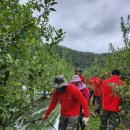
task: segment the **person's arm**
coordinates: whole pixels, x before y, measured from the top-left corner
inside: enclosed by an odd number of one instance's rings
[[[86,84],[85,79],[85,77],[83,77],[83,83]]]
[[[84,112],[84,116],[82,120],[83,123],[86,127],[86,125],[89,120],[89,113],[88,102],[87,101],[78,88],[75,87],[73,90],[73,92],[72,92],[75,99],[82,105]]]
[[[104,92],[103,88],[104,90],[105,81],[103,81],[101,85],[100,94],[101,99],[102,99],[104,94],[102,93],[104,93],[103,90]]]
[[[103,95],[103,83],[100,88],[100,96],[102,99]]]
[[[94,79],[89,79],[88,82],[89,88],[90,90],[94,90],[95,86],[95,83]]]
[[[82,75],[80,75],[81,82],[82,81],[85,85],[85,77]]]
[[[87,87],[83,89],[83,94],[85,98],[87,101],[88,103],[89,101],[89,91]]]
[[[52,111],[53,111],[56,106],[58,102],[56,90],[54,90],[52,98],[49,106],[47,110],[43,116],[42,118],[43,120],[48,118],[48,117]]]
[[[87,101],[82,94],[78,88],[74,87],[72,89],[72,93],[75,99],[82,105],[84,112],[84,117],[88,117],[89,116],[89,112],[88,103]]]

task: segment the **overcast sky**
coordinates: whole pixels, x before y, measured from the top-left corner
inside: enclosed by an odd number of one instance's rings
[[[119,48],[123,46],[123,42],[122,35],[120,27],[120,17],[123,16],[125,20],[130,13],[130,0],[57,0],[58,4],[53,7],[58,11],[56,12],[52,12],[50,16],[50,23],[56,28],[61,28],[66,32],[64,40],[60,43],[62,45],[75,50],[86,52],[102,53],[110,51],[109,50],[109,43],[113,43],[114,46]]]

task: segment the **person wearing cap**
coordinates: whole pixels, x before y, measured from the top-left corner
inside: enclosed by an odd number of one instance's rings
[[[85,83],[85,78],[82,74],[82,70],[80,68],[76,68],[75,73],[77,76],[78,74],[80,78],[83,83]]]
[[[73,75],[72,78],[73,79],[69,82],[75,85],[81,92],[85,98],[88,104],[89,100],[89,91],[87,87],[81,80],[79,76],[80,75]],[[86,124],[83,123],[82,120],[84,116],[82,109],[82,104],[80,107],[80,114],[79,123],[81,127],[81,130],[85,130],[84,129],[86,125]],[[79,124],[77,129],[78,130],[79,128]]]
[[[54,109],[59,102],[60,106],[60,116],[59,121],[58,130],[76,130],[78,125],[80,110],[80,105],[82,105],[84,112],[84,118],[82,120],[84,123],[85,124],[88,122],[89,118],[89,113],[88,104],[84,97],[78,88],[74,85],[70,83],[68,85],[65,81],[64,77],[61,75],[59,75],[55,77],[54,82],[54,89],[52,98],[49,106],[47,110],[43,116],[42,117],[43,122],[44,120],[48,119],[48,117]]]
[[[95,102],[94,106],[95,106],[94,112],[99,115],[100,115],[101,107],[101,87],[103,80],[104,79],[100,78],[102,77],[97,74],[96,80],[95,83],[96,81],[94,91]]]
[[[89,79],[88,79],[87,83],[89,86],[89,93],[90,91],[89,101],[89,103],[93,95],[92,105],[93,104],[94,106],[95,100],[94,91],[96,83],[97,73],[94,73],[92,77]]]
[[[92,103],[92,104],[94,107],[94,109],[91,113],[95,118],[98,113],[99,116],[100,112],[101,106],[100,91],[102,80],[98,75],[99,74],[95,72],[93,75],[94,76],[90,78],[87,83],[89,84],[89,90],[90,94],[89,103],[90,101],[92,96],[93,96]]]
[[[101,100],[102,110],[100,116],[100,130],[115,130],[119,124],[120,122],[120,117],[119,113],[120,111],[119,107],[121,104],[121,96],[118,92],[114,93],[114,89],[121,87],[125,87],[125,82],[120,79],[120,71],[118,70],[113,70],[111,73],[111,77],[108,79],[103,81],[102,85],[101,86]]]

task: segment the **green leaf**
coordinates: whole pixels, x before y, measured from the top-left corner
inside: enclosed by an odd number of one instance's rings
[[[35,7],[40,13],[41,9],[39,5],[37,3]]]
[[[49,0],[44,0],[44,3],[47,4],[48,4]]]
[[[59,29],[59,33],[62,33],[63,32],[62,29]]]
[[[36,31],[37,27],[38,26],[33,25],[30,30],[33,32]]]
[[[57,11],[53,8],[49,8],[49,10],[53,11]]]
[[[57,4],[59,2],[52,2],[50,5],[52,6],[53,5]]]

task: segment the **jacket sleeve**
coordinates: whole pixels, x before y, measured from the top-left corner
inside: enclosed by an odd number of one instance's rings
[[[85,98],[87,101],[88,103],[89,101],[89,91],[87,87],[83,89],[83,94]]]
[[[100,96],[102,99],[103,95],[103,83],[102,83],[100,91]]]
[[[84,117],[88,117],[89,115],[88,101],[87,101],[78,88],[74,87],[72,89],[72,93],[74,97],[82,106],[84,110]]]
[[[49,106],[45,114],[47,117],[49,116],[52,111],[53,111],[56,106],[58,102],[56,90],[54,90],[53,93],[53,95]]]
[[[106,84],[106,81],[103,81],[101,85],[100,93],[100,97],[103,98],[103,94],[104,95],[103,93],[105,84]]]

